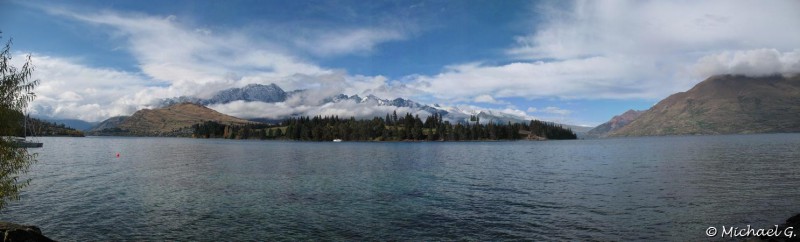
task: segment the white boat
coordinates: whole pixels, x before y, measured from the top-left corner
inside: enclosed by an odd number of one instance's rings
[[[7,136],[1,138],[5,139],[8,143],[9,141],[13,146],[21,148],[38,148],[43,147],[43,143],[36,141],[27,140],[26,135],[29,130],[27,125],[29,117],[25,116],[23,123],[23,137]],[[33,128],[31,128],[29,132],[35,136],[33,132]]]
[[[24,137],[20,137],[4,136],[6,137],[1,137],[5,140],[13,145],[13,146],[23,148],[38,148],[43,147],[43,143],[26,140]]]
[[[25,139],[26,138],[19,137],[15,137],[15,138],[12,142],[15,146],[23,148],[39,148],[43,147],[43,143],[39,142],[30,141]]]
[[[334,139],[331,141],[336,142],[342,142],[342,140],[340,139]]]

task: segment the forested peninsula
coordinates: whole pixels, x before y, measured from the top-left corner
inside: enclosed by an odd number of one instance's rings
[[[571,130],[554,123],[533,120],[529,123],[514,123],[498,124],[493,122],[481,123],[479,117],[472,117],[471,122],[454,124],[444,120],[441,116],[436,114],[429,116],[423,121],[419,116],[408,113],[401,117],[394,113],[387,114],[385,118],[378,117],[360,120],[352,117],[343,119],[336,116],[322,116],[290,118],[279,124],[224,124],[213,121],[207,121],[191,126],[192,137],[199,138],[250,139],[272,139],[310,141],[329,141],[337,139],[345,141],[476,141],[499,140],[548,140],[577,139],[576,134]]]

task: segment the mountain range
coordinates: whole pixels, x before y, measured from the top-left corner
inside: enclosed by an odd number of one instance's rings
[[[789,77],[778,75],[762,77],[750,77],[738,75],[720,75],[708,78],[687,91],[674,94],[664,99],[622,127],[610,132],[607,136],[643,136],[666,135],[698,135],[800,132],[800,75]]]
[[[185,102],[199,104],[205,106],[216,104],[223,104],[235,101],[258,101],[268,103],[273,103],[286,101],[288,94],[281,88],[275,84],[264,85],[258,84],[250,84],[242,88],[231,88],[220,91],[210,98],[206,99],[184,96],[173,98],[164,99],[159,102],[158,107],[164,107]]]
[[[471,116],[477,116],[482,120],[488,122],[505,123],[510,122],[514,123],[530,121],[525,117],[506,113],[496,112],[489,110],[466,110],[456,107],[449,107],[441,106],[437,104],[431,105],[422,104],[409,99],[400,98],[390,99],[383,99],[373,95],[366,96],[338,94],[333,96],[320,98],[321,102],[316,105],[323,105],[327,103],[339,103],[348,101],[353,103],[381,107],[409,108],[410,110],[423,111],[432,114],[436,113],[448,120],[455,122],[467,122]],[[284,102],[296,95],[305,95],[308,90],[298,90],[287,92],[275,84],[264,85],[260,84],[250,84],[240,88],[231,88],[220,91],[210,98],[205,99],[201,98],[184,96],[160,100],[155,106],[159,108],[181,103],[193,103],[205,106],[230,103],[236,101],[275,103]],[[256,118],[252,118],[253,121],[272,122],[280,119]],[[299,113],[293,116],[303,116],[308,114]],[[570,126],[580,129],[580,126]]]

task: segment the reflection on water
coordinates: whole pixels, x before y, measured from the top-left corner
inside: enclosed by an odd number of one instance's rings
[[[800,210],[800,174],[796,169],[800,156],[800,135],[793,134],[637,138],[540,142],[391,143],[328,143],[208,140],[167,138],[42,138],[45,146],[28,176],[33,179],[20,201],[13,203],[0,214],[0,220],[39,225],[49,237],[61,240],[118,240],[122,239],[213,240],[335,239],[340,240],[487,240],[510,239],[552,240],[703,240],[708,226],[772,226]]]

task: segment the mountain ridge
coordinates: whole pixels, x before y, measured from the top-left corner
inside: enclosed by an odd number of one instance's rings
[[[616,115],[606,122],[586,132],[586,137],[601,138],[608,136],[611,133],[617,130],[622,128],[632,122],[642,114],[646,110],[636,110],[630,109],[620,115]]]
[[[282,102],[287,99],[288,95],[284,90],[275,84],[273,83],[268,85],[256,84],[249,84],[241,88],[233,88],[225,89],[215,93],[215,95],[208,99],[184,96],[173,98],[169,98],[160,100],[158,106],[160,107],[164,107],[187,102],[199,104],[205,106],[216,104],[224,104],[239,100],[248,101],[258,101],[270,103],[278,102]]]
[[[642,114],[629,124],[610,134],[610,136],[638,136],[683,135],[737,134],[758,133],[800,132],[800,75],[789,77],[777,75],[762,77],[749,77],[738,75],[720,75],[710,77],[696,85],[688,91],[676,93],[662,100]]]
[[[180,103],[161,108],[153,109],[143,109],[136,112],[130,116],[123,116],[111,118],[103,122],[88,132],[93,135],[122,135],[145,136],[186,136],[192,134],[190,129],[192,125],[208,121],[213,121],[228,125],[237,125],[254,124],[254,122],[226,115],[201,105],[192,103]]]

